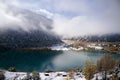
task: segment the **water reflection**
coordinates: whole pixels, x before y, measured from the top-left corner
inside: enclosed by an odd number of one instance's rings
[[[18,70],[23,71],[32,71],[34,70],[43,71],[47,69],[51,69],[56,71],[65,70],[69,70],[69,69],[77,67],[82,68],[84,66],[84,62],[89,59],[90,60],[94,61],[94,62],[98,59],[104,54],[107,53],[103,51],[91,51],[87,52],[77,51],[8,51],[6,52],[1,52],[0,55],[0,68],[2,68],[6,69],[12,66],[16,67]],[[112,54],[114,57],[119,59],[120,57],[120,55],[119,54],[109,53],[107,52],[108,54]]]

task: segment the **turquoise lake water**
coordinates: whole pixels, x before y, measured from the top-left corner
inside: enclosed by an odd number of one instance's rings
[[[31,51],[15,50],[9,50],[7,51],[0,51],[0,68],[3,69],[7,69],[12,66],[13,66],[14,68],[15,66],[18,71],[32,71],[34,70],[41,71],[41,72],[46,70],[47,69],[51,69],[55,71],[66,71],[70,69],[78,67],[78,68],[82,68],[84,66],[84,62],[87,60],[91,60],[95,62],[103,55],[106,53],[109,54],[113,55],[116,59],[120,59],[120,54],[117,54],[104,51],[87,51],[89,52],[85,51],[53,51],[37,50]]]

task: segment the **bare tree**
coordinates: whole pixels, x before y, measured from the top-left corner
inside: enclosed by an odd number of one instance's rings
[[[97,64],[97,71],[99,72],[104,71],[105,73],[105,80],[106,80],[106,76],[107,72],[108,71],[112,69],[116,66],[116,59],[114,59],[114,57],[112,55],[106,54],[104,55],[98,60],[96,64]]]
[[[86,79],[88,80],[92,79],[96,71],[96,65],[91,61],[89,61],[87,60],[83,69],[83,74],[84,74]]]

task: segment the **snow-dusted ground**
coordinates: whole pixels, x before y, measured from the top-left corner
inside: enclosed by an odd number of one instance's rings
[[[96,50],[102,50],[104,48],[101,46],[91,45],[87,45],[87,47],[92,48]]]
[[[80,46],[77,48],[72,47],[70,46],[71,47],[66,47],[63,45],[57,45],[59,46],[54,46],[50,47],[52,51],[53,50],[61,51],[59,50],[65,51],[72,50],[76,51],[85,50],[89,50],[87,49],[90,48],[92,48],[96,50],[102,50],[104,48],[100,46],[94,46],[90,45],[86,46],[89,47],[87,48],[85,46],[85,48],[81,46]]]
[[[83,76],[81,72],[74,72],[72,79],[68,74],[70,73],[66,72],[52,72],[48,73],[42,72],[38,74],[40,74],[40,76],[39,76],[41,80],[86,80],[84,74]],[[27,76],[27,72],[14,72],[4,71],[5,79],[6,80],[24,80]],[[100,72],[93,75],[95,76],[90,80],[96,80],[97,77],[97,80],[103,80],[104,76],[105,76],[104,73],[105,72]],[[109,78],[113,77],[112,76],[112,74],[107,74],[106,77],[108,78],[111,80],[113,80]],[[120,69],[118,69],[118,71],[117,76],[120,77]],[[29,74],[32,76],[32,73]]]
[[[74,80],[86,80],[84,76],[80,73],[78,74],[80,75],[76,75],[76,73],[74,73],[74,77],[71,79],[69,78],[71,77],[69,77],[67,72],[52,72],[50,73],[39,73],[40,75],[41,80],[67,80],[65,79]],[[27,73],[25,72],[13,72],[5,71],[5,74],[4,74],[6,78],[5,80],[23,80],[27,77]],[[58,76],[58,74],[59,74],[59,75]]]
[[[20,80],[24,79],[27,75],[26,74],[28,73],[22,72],[11,72],[5,71],[4,76],[5,74],[5,79],[8,80]]]
[[[97,73],[93,76],[95,77],[91,80],[96,80],[97,77],[98,80],[102,80],[104,76],[104,74],[102,73]],[[105,77],[110,78],[112,77],[112,74],[106,74],[108,75]]]
[[[73,50],[77,51],[85,49],[82,47],[77,48],[69,47],[65,47],[62,45],[59,46],[54,46],[50,48],[53,50],[55,50],[60,51],[60,50],[64,51]]]
[[[103,48],[101,45],[103,44],[97,44],[99,45],[93,44],[86,44],[86,48],[85,46],[78,46],[78,48],[72,47],[72,46],[74,43],[74,41],[65,40],[61,40],[65,43],[61,45],[58,45],[50,47],[51,50],[55,50],[60,51],[60,50],[64,51],[73,50],[77,51],[84,50],[88,50],[88,48],[91,48],[97,50],[102,50]]]
[[[71,49],[63,46],[65,45],[57,45],[59,46],[55,46],[49,47],[53,50],[58,50],[56,51],[63,50],[63,51],[66,50],[66,51]]]

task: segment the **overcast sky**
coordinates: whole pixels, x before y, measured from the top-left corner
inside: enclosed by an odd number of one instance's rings
[[[53,24],[52,27],[53,27],[52,31],[53,31],[60,35],[67,37],[71,37],[83,35],[96,34],[101,34],[116,33],[120,33],[120,0],[0,0],[0,26],[1,26],[6,23],[5,17],[4,16],[8,14],[5,12],[6,8],[6,6],[10,5],[24,9],[30,10],[36,13],[41,14],[53,20]],[[19,21],[16,17],[13,21],[14,23],[18,20]],[[3,17],[3,13],[5,14]],[[11,20],[7,22],[9,23]],[[13,17],[11,16],[10,16],[8,17]]]

